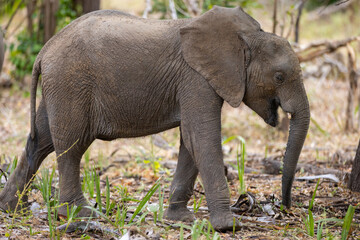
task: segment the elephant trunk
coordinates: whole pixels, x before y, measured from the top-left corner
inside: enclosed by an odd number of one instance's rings
[[[291,190],[294,177],[299,156],[301,152],[307,133],[309,127],[310,117],[310,113],[309,106],[305,91],[299,95],[302,99],[299,101],[295,101],[297,102],[296,106],[292,106],[294,110],[291,113],[290,127],[288,140],[285,154],[284,161],[282,181],[282,202],[284,206],[290,208],[291,204]]]

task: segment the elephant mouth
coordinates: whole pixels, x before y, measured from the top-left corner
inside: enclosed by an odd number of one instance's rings
[[[277,98],[273,98],[269,100],[269,105],[270,105],[268,118],[264,121],[268,124],[273,127],[276,127],[278,123],[278,109],[280,105],[280,100]]]

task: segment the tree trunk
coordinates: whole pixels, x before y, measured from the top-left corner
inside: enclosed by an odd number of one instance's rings
[[[353,191],[356,192],[360,192],[360,139],[359,142],[356,154],[354,160],[351,173],[350,178],[348,185],[348,188]]]
[[[100,0],[82,0],[83,15],[84,14],[88,13],[94,11],[101,9],[100,8]]]
[[[276,34],[276,29],[278,21],[277,18],[277,4],[278,0],[274,0],[273,16],[273,26],[272,33]]]
[[[31,37],[33,34],[33,21],[32,16],[35,10],[36,6],[36,0],[29,0],[26,5],[27,13],[27,21],[28,31]]]
[[[306,0],[302,0],[298,8],[298,13],[295,24],[295,42],[298,43],[299,43],[299,36],[300,20],[303,8],[306,2]]]
[[[59,0],[45,0],[44,3],[44,43],[45,43],[54,35],[56,28],[56,14],[59,4]]]
[[[354,123],[354,100],[356,99],[357,87],[357,79],[358,77],[356,71],[356,61],[355,52],[353,48],[351,47],[349,43],[347,44],[348,56],[348,70],[349,76],[348,74],[349,86],[349,91],[348,93],[346,113],[345,131],[350,132],[355,130]]]

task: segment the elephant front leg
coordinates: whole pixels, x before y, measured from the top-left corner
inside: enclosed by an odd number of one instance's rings
[[[193,159],[184,145],[181,137],[178,163],[174,177],[171,185],[170,196],[170,203],[168,208],[165,213],[165,218],[172,220],[176,220],[188,222],[192,222],[195,218],[194,214],[187,209],[187,204],[193,194],[193,190],[195,181],[198,174],[198,170],[195,163]]]
[[[185,123],[182,126],[182,132],[185,146],[196,161],[205,191],[207,203],[210,213],[210,221],[215,230],[221,231],[234,230],[232,228],[239,229],[240,225],[238,221],[233,216],[230,210],[230,198],[229,189],[226,180],[224,168],[221,144],[221,136],[220,117],[206,116],[208,114],[203,114],[206,118],[205,120],[194,123]]]

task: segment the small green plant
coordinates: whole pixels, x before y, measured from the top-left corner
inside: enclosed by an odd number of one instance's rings
[[[82,207],[78,206],[72,206],[70,210],[69,204],[66,204],[67,208],[67,225],[64,232],[66,232],[66,231],[68,227],[75,219],[78,213],[81,211]]]
[[[349,205],[346,215],[345,215],[343,224],[342,229],[341,238],[342,240],[346,240],[347,239],[350,232],[351,224],[352,224],[353,216],[355,212],[355,208],[351,205]]]
[[[165,193],[162,189],[160,185],[159,190],[159,210],[158,219],[159,221],[163,221],[164,209],[164,197]]]
[[[179,239],[182,240],[184,239],[184,226],[181,222],[180,226]]]
[[[163,160],[162,159],[155,156],[154,150],[154,146],[152,138],[150,138],[150,144],[151,148],[150,152],[150,156],[149,160],[144,160],[144,163],[150,163],[152,167],[154,175],[155,176],[156,176],[159,170],[161,165],[160,165],[159,161]]]
[[[117,209],[115,219],[115,226],[117,226],[121,229],[123,228],[125,224],[125,220],[127,215],[127,210],[128,210],[126,206],[124,205],[122,205],[121,210],[119,205],[117,205]]]
[[[131,218],[130,219],[129,224],[132,223],[132,222],[139,212],[143,209],[146,204],[150,199],[151,197],[156,191],[160,186],[160,179],[161,179],[160,177],[150,189],[145,196],[140,202],[138,206],[135,210]]]
[[[158,212],[160,208],[160,207],[158,203],[151,203],[153,204],[149,204],[147,207],[148,211],[152,212],[153,214],[154,223],[155,223],[156,225],[158,216]]]
[[[214,230],[210,222],[206,219],[204,219],[201,221],[197,219],[194,223],[190,229],[191,229],[191,235],[192,239],[196,240],[197,239],[202,239],[203,236],[207,238],[205,239],[216,239],[216,240],[220,239],[220,235]]]
[[[305,224],[305,229],[307,233],[308,234],[313,237],[315,233],[315,224],[313,214],[312,212],[314,201],[316,194],[320,181],[320,179],[319,178],[316,185],[311,199],[309,203],[308,212],[308,214],[306,218],[303,218],[303,220]]]
[[[240,145],[238,145],[236,156],[237,156],[237,167],[239,182],[239,190],[240,194],[242,194],[246,193],[245,181],[244,178],[245,166],[246,146],[246,142],[244,138],[240,136],[231,136],[222,141],[222,145],[226,144],[231,141],[234,140],[238,140],[240,143]],[[239,146],[241,150],[241,156],[239,153]]]
[[[55,172],[55,168],[53,167],[51,174],[49,174],[49,169],[45,168],[44,167],[41,171],[41,178],[38,182],[38,186],[41,193],[47,209],[47,213],[48,221],[49,226],[50,238],[55,239],[56,227],[54,223],[57,218],[57,208],[53,206],[58,206],[58,201],[56,196],[53,201],[52,203],[51,200],[51,195],[52,183]],[[53,212],[54,214],[54,219],[53,219],[52,214]]]
[[[201,196],[199,200],[200,201],[196,201],[196,198],[194,194],[194,198],[193,207],[194,213],[197,213],[200,207],[204,196],[202,194]]]
[[[90,148],[88,148],[85,152],[84,154],[85,166],[83,167],[88,168],[90,167]]]
[[[113,210],[116,204],[115,202],[110,202],[111,198],[110,200],[110,186],[109,181],[107,176],[106,179],[106,216],[109,216],[111,211]]]
[[[239,162],[239,158],[238,149],[237,152],[237,163],[239,182],[239,190],[240,194],[245,194],[246,192],[244,176],[245,168],[245,156],[246,152],[245,145],[245,139],[239,136],[238,137],[239,141],[240,139],[241,153],[241,159]]]
[[[100,176],[97,174],[96,173],[95,169],[93,170],[94,172],[94,177],[96,189],[96,202],[100,211],[101,213],[102,211],[102,206],[101,197],[100,180]]]
[[[95,168],[91,169],[91,170],[85,167],[84,170],[83,178],[82,187],[83,192],[88,193],[91,198],[93,198],[95,195],[96,182],[97,177],[96,170]]]

